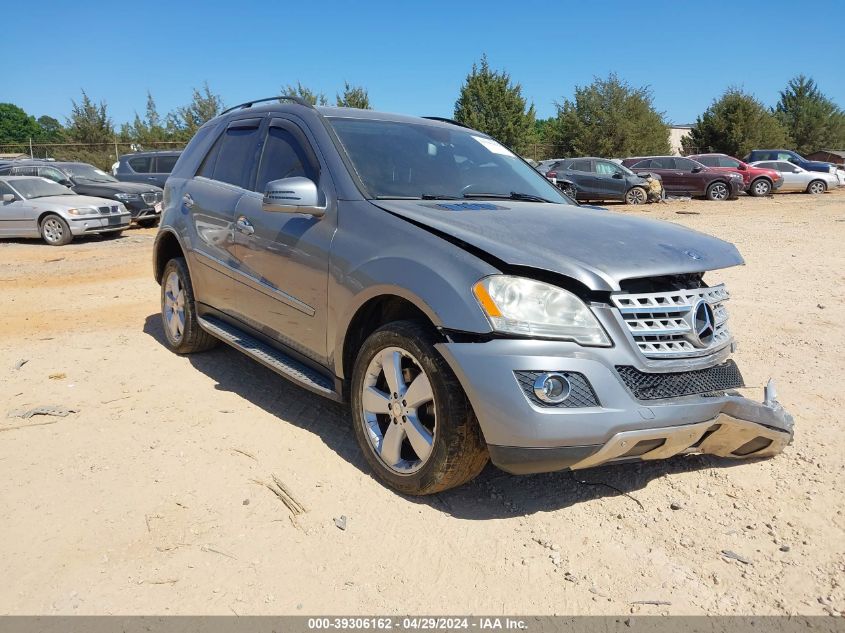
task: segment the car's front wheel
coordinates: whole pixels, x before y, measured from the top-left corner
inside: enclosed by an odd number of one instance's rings
[[[717,182],[712,183],[707,187],[706,194],[707,200],[714,201],[723,201],[728,199],[730,192],[727,184],[718,180]]]
[[[625,200],[626,204],[632,205],[645,204],[647,200],[647,192],[643,187],[635,186],[628,190],[625,196]]]
[[[760,197],[769,195],[772,187],[770,182],[764,178],[760,178],[752,182],[748,192],[755,197]]]
[[[178,257],[168,261],[164,269],[161,282],[161,313],[164,332],[169,347],[176,353],[183,354],[205,351],[216,346],[219,341],[199,326],[194,295],[187,264],[184,258]]]
[[[40,232],[43,240],[48,244],[54,246],[60,246],[65,245],[71,242],[73,238],[70,228],[66,221],[60,216],[53,214],[49,214],[43,218],[40,227]]]
[[[355,362],[351,382],[351,405],[355,436],[367,461],[380,479],[401,493],[416,495],[432,494],[463,484],[481,472],[488,459],[486,447],[477,421],[461,385],[449,366],[433,345],[438,341],[431,328],[412,321],[400,321],[385,325],[372,334],[364,343]]]
[[[824,194],[827,188],[825,182],[820,180],[815,180],[808,184],[807,193],[814,194]]]

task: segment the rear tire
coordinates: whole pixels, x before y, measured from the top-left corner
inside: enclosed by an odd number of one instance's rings
[[[355,361],[351,381],[351,408],[355,436],[367,462],[381,481],[401,493],[411,495],[433,494],[464,484],[479,474],[487,463],[488,453],[479,425],[460,383],[445,360],[434,347],[438,340],[432,328],[413,321],[398,321],[382,326],[365,341]]]
[[[816,195],[825,193],[827,189],[827,186],[825,182],[821,180],[815,180],[810,182],[808,186],[806,191],[807,193]]]
[[[645,204],[647,202],[648,196],[647,192],[643,187],[635,186],[628,190],[625,196],[625,203],[631,205]]]
[[[768,196],[772,190],[772,185],[766,178],[759,178],[752,182],[748,190],[751,196],[758,197]]]
[[[727,184],[721,181],[717,181],[712,183],[707,187],[705,196],[707,200],[714,201],[722,201],[727,200],[730,195],[730,190]]]
[[[65,245],[71,242],[73,238],[69,225],[63,218],[55,214],[49,214],[43,218],[40,227],[40,231],[42,238],[48,245],[55,246],[60,246]]]
[[[184,258],[178,257],[168,261],[164,268],[161,284],[161,311],[163,328],[168,346],[177,354],[187,354],[205,351],[214,347],[220,342],[199,326],[194,295],[187,264]]]

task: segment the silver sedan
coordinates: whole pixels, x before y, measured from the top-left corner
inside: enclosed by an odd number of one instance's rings
[[[68,188],[45,178],[29,176],[0,177],[0,238],[13,237],[17,238],[40,237],[48,244],[57,246],[67,244],[76,236],[87,234],[119,233],[129,227],[131,214],[122,203],[101,198],[78,195]]]
[[[839,184],[836,174],[806,170],[788,161],[759,161],[750,163],[751,166],[775,170],[783,176],[783,185],[776,191],[780,192],[801,191],[812,194],[820,194],[830,189],[835,189]]]

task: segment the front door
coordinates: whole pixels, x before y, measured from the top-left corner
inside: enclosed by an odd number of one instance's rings
[[[253,328],[314,360],[325,362],[328,354],[326,340],[329,249],[336,227],[336,216],[333,189],[327,170],[323,168],[313,148],[314,144],[304,129],[288,118],[271,118],[264,131],[261,154],[253,191],[240,199],[235,216],[235,250],[239,273],[236,277],[236,293],[240,298],[235,307],[237,317]],[[291,177],[305,177],[313,180],[329,199],[325,216],[316,217],[309,214],[266,212],[262,210],[262,198],[268,182]]]
[[[594,166],[596,174],[598,190],[601,195],[602,199],[623,199],[626,192],[626,182],[624,174],[619,166],[610,161],[596,160]]]

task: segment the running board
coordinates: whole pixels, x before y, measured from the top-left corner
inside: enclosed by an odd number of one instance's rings
[[[210,316],[198,317],[199,325],[206,331],[223,342],[237,349],[281,376],[320,395],[334,399],[338,399],[338,395],[334,389],[331,380],[303,363],[294,359],[282,352],[237,328],[217,318]]]

